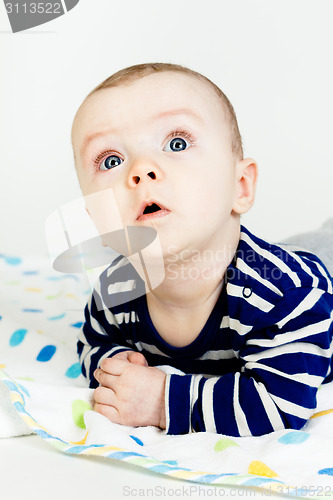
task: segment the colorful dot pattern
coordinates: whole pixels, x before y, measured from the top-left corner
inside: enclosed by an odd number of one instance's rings
[[[306,441],[310,436],[310,434],[305,432],[299,431],[290,431],[283,435],[278,441],[283,444],[300,444]]]
[[[81,375],[81,366],[78,362],[73,364],[66,370],[65,375],[65,376],[71,379],[75,379]]]
[[[63,275],[53,271],[47,258],[40,266],[40,259],[30,260],[15,256],[9,256],[0,254],[0,273],[1,277],[0,286],[1,313],[0,320],[0,368],[11,371],[11,364],[6,362],[6,352],[11,359],[17,359],[17,363],[28,366],[28,371],[17,373],[22,380],[41,381],[48,377],[52,366],[52,370],[59,366],[56,378],[62,383],[78,383],[86,385],[76,353],[76,336],[83,323],[83,308],[87,298],[86,281],[77,276]],[[70,345],[72,352],[70,358],[66,354]],[[59,338],[59,332],[64,333]]]
[[[319,457],[327,440],[331,440],[333,450],[333,397],[331,407],[320,408],[313,416],[306,427],[299,431],[289,430],[281,431],[259,438],[239,438],[201,433],[189,436],[161,436],[161,444],[157,449],[163,449],[164,440],[169,438],[184,439],[178,447],[171,447],[168,455],[160,458],[151,451],[149,440],[135,428],[128,432],[126,446],[117,443],[91,444],[91,429],[87,425],[85,416],[92,412],[92,391],[87,389],[76,354],[76,337],[83,324],[83,308],[90,291],[82,277],[74,275],[60,275],[42,267],[39,261],[31,263],[19,257],[0,255],[0,270],[5,279],[0,284],[2,297],[6,297],[0,316],[0,380],[8,387],[13,404],[23,419],[39,436],[64,453],[79,454],[116,459],[172,477],[194,482],[226,486],[259,487],[268,493],[283,493],[290,496],[299,496],[299,488],[304,486],[304,481],[298,484],[296,471],[297,463],[295,457],[300,458],[318,442],[316,450]],[[72,439],[63,438],[60,427],[58,435],[49,431],[47,423],[39,424],[38,407],[40,403],[38,389],[41,383],[50,389],[59,383],[63,388],[54,404],[53,415],[61,414],[63,419],[67,418],[67,427]],[[322,479],[333,486],[333,458],[332,451],[327,459],[321,459],[310,471],[313,484],[320,486]],[[205,453],[210,466],[197,468],[191,464],[192,458],[205,458]],[[200,447],[189,453],[189,441],[203,438]],[[311,491],[308,495],[302,494],[303,498],[314,497]],[[24,365],[25,369],[21,372],[17,365]],[[312,457],[309,453],[308,460],[311,466]],[[46,407],[51,403],[45,400]],[[13,359],[17,360],[15,367]]]
[[[10,338],[9,345],[12,347],[14,347],[22,343],[28,331],[27,329],[19,329],[15,331],[14,331]]]
[[[44,347],[43,347],[37,356],[37,361],[42,362],[46,362],[51,360],[56,351],[56,346],[52,345],[48,345]]]
[[[72,404],[72,415],[74,423],[79,427],[79,428],[84,429],[86,428],[84,420],[84,413],[87,411],[92,410],[92,409],[91,405],[87,402],[83,400],[77,399],[79,400],[74,400]]]

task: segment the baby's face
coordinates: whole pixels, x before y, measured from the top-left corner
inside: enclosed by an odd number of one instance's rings
[[[163,72],[147,76],[128,84],[101,90],[87,98],[79,109],[74,121],[72,137],[78,177],[84,195],[111,188],[124,226],[151,226],[157,230],[164,252],[171,253],[185,249],[200,250],[218,243],[230,226],[231,219],[235,217],[234,205],[236,193],[236,161],[232,152],[230,134],[220,99],[209,85],[192,76],[175,72]],[[150,210],[145,207],[154,204]],[[150,213],[154,208],[160,210]]]

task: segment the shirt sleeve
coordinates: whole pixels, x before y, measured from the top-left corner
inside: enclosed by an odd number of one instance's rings
[[[88,379],[90,388],[95,388],[99,385],[93,375],[96,368],[98,368],[101,362],[104,358],[111,357],[120,352],[128,350],[133,350],[130,345],[122,336],[115,317],[111,311],[105,307],[98,307],[96,303],[96,298],[98,303],[101,302],[96,290],[92,294],[88,303],[85,308],[85,322],[78,336],[77,349],[83,375]]]
[[[318,389],[330,372],[332,360],[333,314],[333,295],[318,288],[305,287],[288,290],[272,311],[260,315],[253,329],[246,337],[238,353],[241,364],[240,372],[211,377],[196,375],[168,375],[166,383],[166,431],[169,435],[203,431],[215,432],[232,436],[257,436],[286,428],[299,429],[303,427],[315,410]]]

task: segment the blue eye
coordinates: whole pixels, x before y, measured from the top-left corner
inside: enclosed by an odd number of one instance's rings
[[[168,143],[164,150],[164,151],[168,151],[179,152],[184,150],[191,146],[190,145],[184,138],[179,137],[175,137],[170,141]]]
[[[122,163],[123,160],[120,157],[116,155],[110,155],[102,162],[100,166],[100,170],[109,170],[114,168],[118,166]]]

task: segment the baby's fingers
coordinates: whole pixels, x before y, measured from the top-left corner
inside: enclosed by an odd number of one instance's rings
[[[129,364],[129,359],[125,358],[115,355],[114,357],[108,358],[103,359],[100,365],[101,372],[102,371],[112,375],[120,375]],[[96,370],[94,374],[94,375],[96,379],[96,373],[100,370]]]
[[[101,386],[97,388],[96,388],[94,392],[94,398],[95,402],[101,404],[114,406],[116,401],[116,396],[113,390],[109,388]]]
[[[131,363],[136,364],[142,366],[148,366],[148,363],[144,355],[139,352],[132,351],[129,351],[128,354],[128,359]]]
[[[111,406],[98,403],[95,403],[94,408],[95,411],[106,417],[111,421],[115,423],[119,424],[121,423],[120,421],[119,414],[117,409]]]
[[[106,372],[100,369],[96,369],[94,373],[94,376],[97,381],[103,386],[107,388],[113,389],[115,388],[116,380],[117,376]]]

